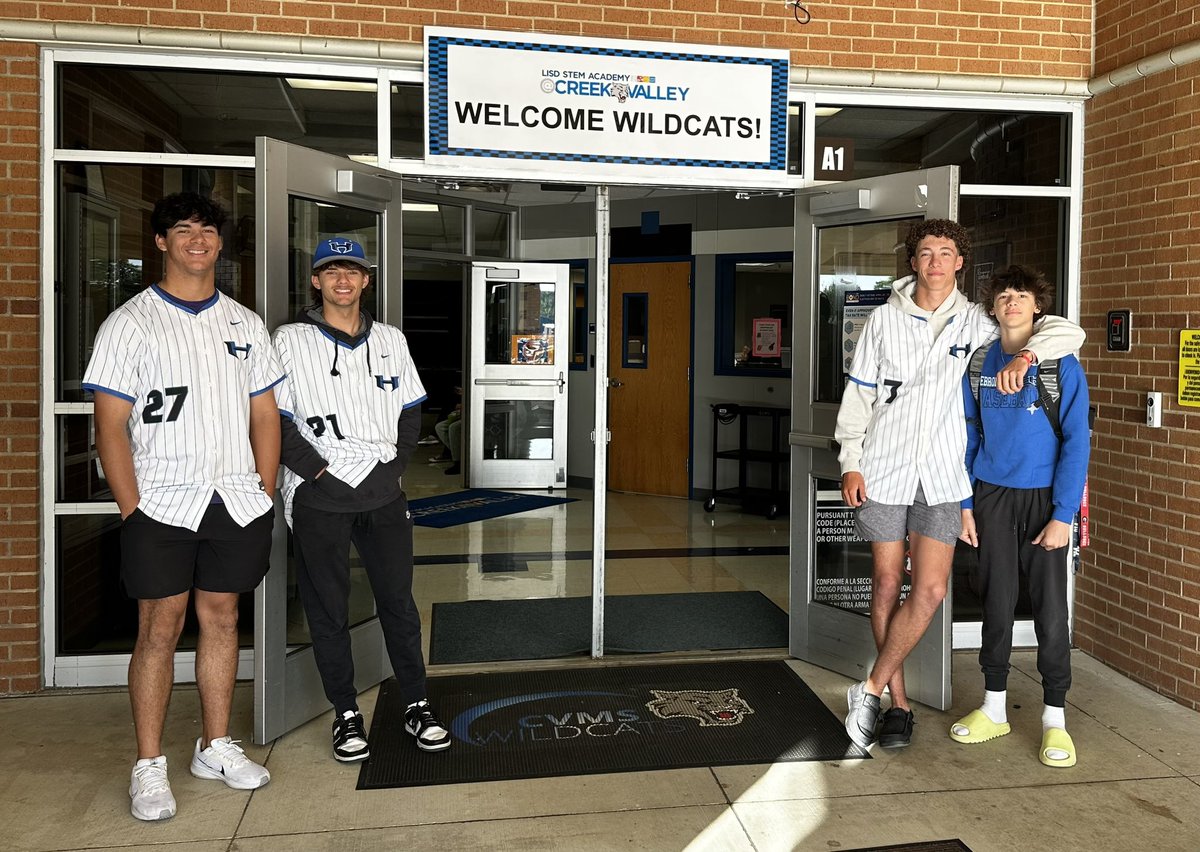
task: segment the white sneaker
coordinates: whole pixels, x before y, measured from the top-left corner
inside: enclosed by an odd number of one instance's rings
[[[198,778],[210,780],[221,780],[229,787],[243,790],[256,789],[267,784],[271,777],[267,769],[246,757],[242,748],[228,736],[211,740],[209,747],[200,750],[201,739],[197,739],[190,770],[192,775]]]
[[[167,775],[167,760],[164,755],[149,759],[139,759],[132,770],[129,794],[131,798],[131,814],[139,820],[150,821],[168,819],[176,814],[176,802],[171,791]]]

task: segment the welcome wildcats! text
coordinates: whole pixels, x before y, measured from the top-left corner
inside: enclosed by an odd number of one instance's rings
[[[454,108],[459,123],[490,126],[558,129],[600,132],[607,130],[604,110],[594,109],[527,106],[518,108],[508,104],[455,101]],[[661,114],[622,110],[612,112],[612,128],[619,132],[658,135],[679,135],[733,138],[758,138],[761,133],[761,119],[735,116],[713,116]]]

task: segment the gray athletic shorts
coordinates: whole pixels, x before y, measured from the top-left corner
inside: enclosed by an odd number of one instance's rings
[[[956,502],[927,505],[922,489],[919,484],[913,504],[909,506],[879,503],[869,500],[857,508],[855,517],[856,531],[860,538],[873,542],[891,542],[903,540],[910,531],[952,545],[957,541],[962,530],[961,504]]]

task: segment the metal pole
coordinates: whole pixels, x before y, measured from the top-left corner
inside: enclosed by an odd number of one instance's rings
[[[602,185],[597,187],[596,204],[596,245],[595,258],[596,268],[595,403],[595,417],[592,437],[594,446],[593,511],[592,650],[592,658],[602,657],[604,645],[604,603],[607,446],[609,438],[607,423],[609,280],[610,247],[609,242],[609,187]]]

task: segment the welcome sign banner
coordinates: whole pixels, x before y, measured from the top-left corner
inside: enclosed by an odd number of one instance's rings
[[[500,166],[506,170],[569,175],[575,180],[629,182],[646,180],[681,185],[781,186],[787,178],[787,52],[458,29],[426,28],[427,163],[438,165]]]

